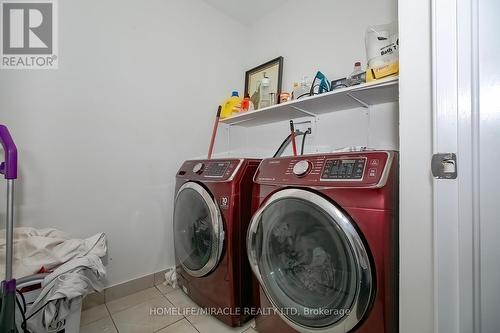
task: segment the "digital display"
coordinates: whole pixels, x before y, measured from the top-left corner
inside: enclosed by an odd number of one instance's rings
[[[226,171],[230,164],[230,162],[218,162],[214,163],[210,163],[207,167],[205,174],[205,176],[212,177],[222,177]]]
[[[332,160],[328,160],[326,161],[324,170],[321,178],[329,180],[340,180],[344,179],[349,180],[358,180],[363,178],[364,169],[365,165],[365,159],[336,159]]]

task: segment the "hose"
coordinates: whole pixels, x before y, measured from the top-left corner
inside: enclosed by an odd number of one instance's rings
[[[307,132],[304,132],[303,135],[301,147],[301,154],[299,155],[304,155],[305,139],[306,141]]]

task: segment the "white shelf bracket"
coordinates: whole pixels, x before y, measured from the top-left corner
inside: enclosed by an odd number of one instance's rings
[[[348,96],[354,100],[359,103],[365,108],[369,108],[370,106],[370,105],[350,93],[347,93],[347,97]]]
[[[297,107],[295,106],[291,106],[291,108],[292,108],[307,115],[308,116],[314,117],[315,119],[316,115],[316,114],[313,113]]]

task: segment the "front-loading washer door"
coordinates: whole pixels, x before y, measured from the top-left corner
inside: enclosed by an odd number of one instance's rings
[[[175,254],[178,261],[189,274],[195,277],[200,277],[205,275],[212,271],[218,264],[221,256],[223,246],[224,236],[223,224],[221,215],[217,205],[210,194],[199,184],[192,182],[188,182],[183,185],[177,193],[175,201],[174,214],[174,238]]]
[[[364,244],[353,225],[351,219],[331,202],[312,192],[298,189],[284,189],[271,196],[253,217],[247,237],[247,249],[251,266],[268,298],[283,319],[300,332],[348,332],[362,320],[370,305],[373,292],[373,280],[370,260]]]

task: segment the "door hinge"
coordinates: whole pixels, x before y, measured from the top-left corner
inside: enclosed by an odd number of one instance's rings
[[[457,179],[457,161],[455,153],[437,153],[439,154],[434,154],[432,158],[432,162],[431,166],[433,177],[437,179]]]

